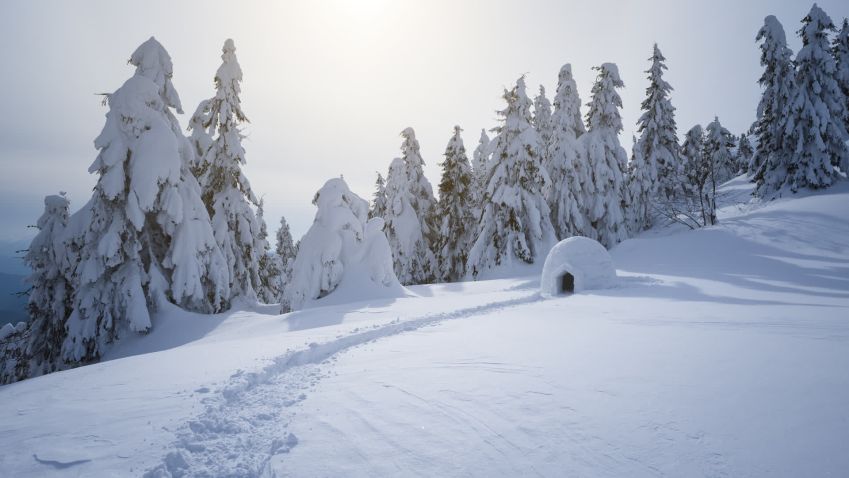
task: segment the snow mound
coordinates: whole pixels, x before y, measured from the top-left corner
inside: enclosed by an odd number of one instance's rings
[[[384,223],[381,218],[368,219],[368,203],[352,192],[340,177],[328,181],[317,193],[313,202],[318,209],[314,223],[302,240],[294,263],[292,280],[287,289],[288,303],[293,310],[304,308],[321,299],[316,305],[328,305],[379,298],[402,297],[408,295],[407,291],[401,286],[394,272],[391,249],[383,231]]]
[[[552,248],[545,261],[541,278],[541,293],[543,297],[550,297],[583,290],[607,288],[611,287],[616,279],[616,273],[611,256],[608,252],[599,242],[585,237],[576,236],[561,241]]]

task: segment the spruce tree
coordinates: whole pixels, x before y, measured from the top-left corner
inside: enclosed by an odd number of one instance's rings
[[[742,133],[740,136],[737,147],[737,155],[738,165],[741,173],[750,173],[749,168],[754,154],[754,150],[749,139],[749,137],[746,133]]]
[[[385,181],[381,174],[378,171],[375,183],[375,191],[369,213],[369,218],[380,217],[386,216],[387,206],[386,192],[385,185]]]
[[[653,211],[652,207],[657,205],[654,200],[656,178],[654,169],[644,155],[644,149],[637,139],[633,138],[632,154],[628,166],[628,172],[626,182],[626,191],[629,197],[628,203],[630,207],[626,210],[626,220],[630,234],[637,234],[651,227]],[[675,185],[680,188],[680,183]]]
[[[792,148],[788,153],[766,160],[757,174],[758,185],[757,190],[761,196],[770,196],[786,185],[794,192],[805,187],[815,189],[828,187],[840,177],[839,168],[849,166],[849,148],[846,144],[847,132],[843,119],[846,113],[845,99],[836,80],[836,65],[830,50],[828,34],[836,29],[827,14],[815,4],[803,21],[803,26],[798,32],[804,43],[795,60],[796,70],[795,87],[789,110],[782,115],[781,130],[785,139]]]
[[[650,69],[646,71],[650,83],[646,91],[646,97],[641,106],[643,113],[638,121],[639,138],[637,146],[648,170],[638,174],[649,182],[643,184],[649,189],[647,198],[651,201],[656,194],[659,200],[666,201],[673,199],[677,186],[681,179],[681,173],[678,155],[677,127],[674,117],[675,110],[669,98],[672,87],[663,79],[663,72],[667,69],[664,58],[656,43],[654,46]],[[651,216],[645,216],[640,221],[643,228],[651,227]],[[651,210],[651,203],[640,208],[647,212]]]
[[[280,226],[276,234],[276,241],[274,253],[274,257],[280,270],[279,289],[280,292],[278,296],[281,302],[282,312],[289,312],[289,305],[285,301],[287,296],[286,289],[291,282],[293,273],[293,266],[295,258],[297,254],[297,246],[294,244],[290,229],[285,217],[281,217],[280,222]]]
[[[260,224],[252,207],[258,202],[242,169],[246,161],[239,124],[249,121],[242,110],[239,96],[242,72],[235,53],[236,49],[232,40],[227,39],[222,50],[222,63],[215,75],[216,95],[211,99],[209,121],[217,131],[217,135],[203,159],[201,168],[205,171],[201,179],[203,198],[209,212],[215,237],[226,259],[230,279],[231,299],[241,297],[249,302],[257,300],[256,291],[260,286],[259,262],[264,249],[260,236]]]
[[[622,106],[621,98],[616,90],[624,86],[620,78],[617,66],[611,63],[606,63],[599,67],[594,67],[598,74],[591,91],[592,95],[587,116],[588,132],[580,138],[583,152],[586,156],[590,168],[593,185],[593,193],[589,202],[584,205],[594,238],[607,247],[611,247],[625,239],[627,235],[623,206],[625,202],[624,173],[627,166],[627,154],[619,142],[618,135],[623,129],[619,110]]]
[[[424,162],[421,156],[419,145],[412,128],[407,128],[400,133],[403,139],[401,147],[402,157],[392,161],[386,181],[386,191],[387,211],[384,218],[387,236],[392,250],[396,275],[403,285],[429,283],[436,278],[437,263],[430,244],[434,241],[434,210],[436,203],[431,185],[424,175],[423,170]]]
[[[465,150],[459,126],[455,126],[454,133],[447,146],[442,164],[442,175],[439,187],[439,198],[436,217],[439,222],[435,250],[438,263],[438,279],[445,282],[461,281],[465,275],[466,261],[476,227],[474,212],[474,187],[471,168]]]
[[[189,139],[195,152],[190,166],[194,175],[198,178],[203,178],[207,164],[203,162],[207,153],[212,145],[213,141],[215,126],[211,120],[211,108],[212,100],[207,99],[200,102],[195,112],[189,122],[188,130],[190,131],[190,135]]]
[[[385,232],[391,248],[395,273],[399,281],[405,285],[425,283],[434,280],[436,269],[436,260],[428,245],[423,221],[414,206],[415,187],[409,177],[407,163],[401,158],[395,158],[390,165],[386,183],[387,212],[384,216]]]
[[[45,210],[37,223],[38,233],[32,241],[23,259],[32,272],[26,281],[29,285],[27,309],[30,319],[25,328],[0,341],[0,384],[53,372],[61,366],[61,348],[66,336],[65,321],[72,311],[73,285],[68,279],[69,272],[65,259],[65,247],[63,239],[69,216],[69,201],[62,195],[50,195],[44,199]]]
[[[88,170],[99,175],[92,197],[84,207],[70,218],[66,238],[68,263],[74,266],[73,279],[76,283],[73,311],[66,324],[67,336],[63,345],[63,360],[72,364],[98,359],[107,346],[126,332],[146,332],[152,327],[151,310],[167,300],[189,310],[208,312],[222,310],[229,295],[228,278],[223,257],[213,237],[208,215],[200,197],[200,188],[189,168],[193,158],[192,146],[182,134],[171,108],[181,111],[179,98],[171,82],[172,64],[169,55],[155,39],[151,38],[140,46],[129,59],[137,71],[123,86],[107,97],[109,107],[105,127],[94,143],[101,152]]]
[[[552,185],[549,201],[553,226],[558,238],[564,239],[573,235],[588,235],[587,229],[589,224],[584,213],[584,204],[589,201],[593,192],[590,170],[577,139],[586,132],[580,113],[580,100],[570,64],[564,64],[559,73],[557,90],[554,100],[554,111],[552,115],[552,136],[549,146],[546,166]]]
[[[757,32],[756,41],[760,41],[761,56],[759,61],[765,70],[758,81],[763,89],[763,94],[758,106],[755,132],[757,147],[748,168],[754,175],[753,180],[758,181],[762,179],[762,167],[764,163],[779,164],[786,162],[793,145],[786,141],[782,128],[784,116],[788,114],[789,105],[794,93],[795,72],[792,61],[792,51],[788,48],[783,27],[776,17],[770,15],[765,18],[763,27]]]
[[[530,109],[531,104],[526,94],[525,84],[523,76],[512,90],[503,92],[507,107],[499,112],[502,122],[492,148],[492,165],[476,240],[470,251],[467,266],[468,273],[475,277],[489,270],[503,266],[508,268],[513,264],[532,264],[543,259],[556,240],[550,217],[550,212],[545,199],[550,183],[546,170],[541,164],[539,136],[531,124]]]
[[[849,20],[844,19],[842,26],[833,41],[832,46],[832,52],[835,60],[836,76],[837,82],[845,100],[845,109],[844,124],[849,128]]]
[[[490,153],[489,149],[490,145],[490,139],[485,129],[481,129],[478,145],[473,152],[472,166],[473,172],[475,209],[475,219],[480,217],[482,205],[487,184],[490,162]]]
[[[729,131],[721,125],[720,120],[716,117],[707,127],[705,133],[703,158],[700,170],[706,184],[704,190],[707,212],[708,224],[716,224],[716,204],[717,188],[723,183],[732,178],[735,173],[732,151],[734,146],[733,137]]]
[[[283,282],[281,263],[276,254],[272,254],[268,238],[267,226],[264,217],[264,200],[260,199],[257,208],[256,217],[260,227],[260,231],[257,242],[261,245],[259,261],[259,286],[257,289],[257,295],[259,300],[267,304],[278,303],[281,297]]]
[[[532,124],[540,137],[541,153],[542,162],[545,166],[548,162],[548,148],[550,144],[553,133],[552,114],[552,107],[550,102],[546,96],[544,86],[539,85],[539,93],[534,99],[534,110],[532,118]]]

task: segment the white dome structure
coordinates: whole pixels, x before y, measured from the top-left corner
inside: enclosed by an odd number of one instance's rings
[[[541,296],[550,297],[578,292],[583,290],[607,288],[612,287],[616,280],[616,273],[611,256],[605,248],[597,241],[584,237],[575,236],[564,240],[555,245],[550,251],[545,261],[541,279]]]

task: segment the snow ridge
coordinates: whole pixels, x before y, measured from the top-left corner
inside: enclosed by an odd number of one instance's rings
[[[502,309],[531,303],[539,300],[539,294],[535,292],[522,296],[442,313],[432,314],[404,320],[400,317],[387,324],[360,329],[324,343],[310,343],[307,348],[287,351],[258,372],[237,371],[217,394],[203,400],[206,409],[198,416],[186,422],[177,433],[177,438],[161,463],[144,474],[145,478],[208,476],[241,476],[254,478],[274,476],[268,464],[273,456],[288,452],[299,442],[295,435],[287,431],[288,425],[296,413],[294,406],[306,399],[306,393],[330,373],[320,367],[328,361],[332,362],[340,352],[380,339],[438,324],[443,321],[470,317]],[[209,393],[209,388],[201,387],[195,393]]]

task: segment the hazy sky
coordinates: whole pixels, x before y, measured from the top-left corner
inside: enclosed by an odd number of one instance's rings
[[[102,128],[106,111],[96,93],[115,91],[134,72],[127,60],[136,46],[153,34],[174,59],[174,82],[187,113],[178,118],[184,126],[199,101],[213,95],[213,78],[225,38],[234,38],[244,75],[242,102],[251,123],[246,128],[247,174],[256,193],[265,196],[270,231],[275,231],[281,213],[287,217],[297,238],[306,231],[314,214],[312,196],[328,177],[343,175],[353,190],[367,199],[372,195],[375,171],[384,172],[399,152],[399,132],[409,125],[416,129],[431,182],[438,185],[440,159],[455,124],[462,125],[469,154],[477,143],[480,129],[495,127],[503,89],[525,73],[531,95],[541,83],[552,97],[560,65],[571,62],[584,104],[594,77],[591,66],[615,61],[625,81],[622,142],[628,151],[646,84],[645,73],[653,42],[658,42],[667,60],[680,132],[718,116],[735,135],[750,125],[760,93],[756,81],[761,71],[754,37],[765,16],[774,13],[785,26],[794,52],[800,47],[795,32],[811,5],[809,1],[522,1],[374,0],[275,2],[149,1],[4,1],[0,7],[0,43],[4,48],[0,91],[3,109],[0,121],[0,240],[32,235],[24,226],[35,223],[45,195],[67,190],[74,211],[87,200],[96,178],[86,170],[97,154],[92,142]],[[849,1],[831,0],[818,2],[837,23],[849,14]]]

